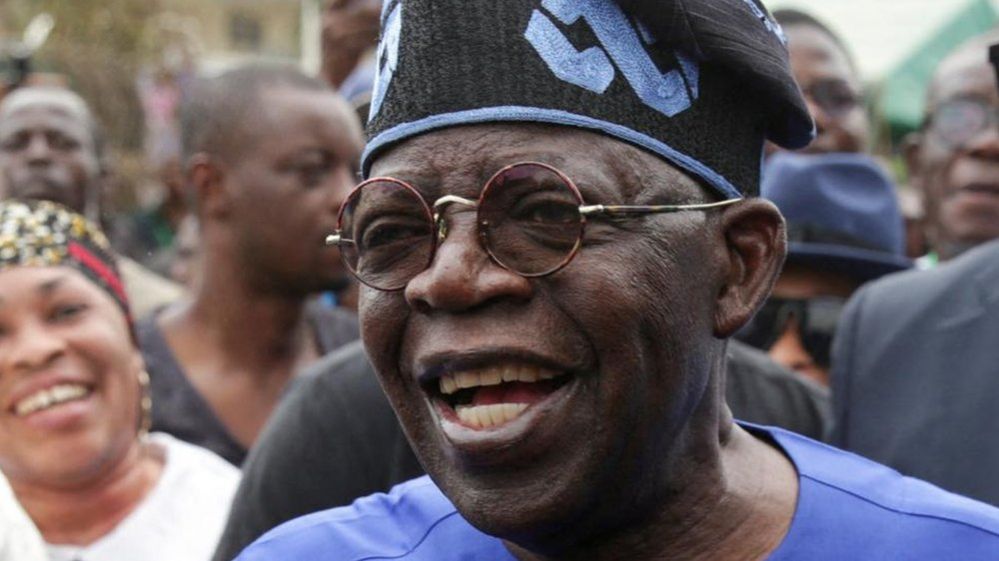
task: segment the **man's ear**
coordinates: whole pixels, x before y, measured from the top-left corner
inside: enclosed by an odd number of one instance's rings
[[[729,208],[721,215],[722,227],[727,253],[727,269],[718,296],[715,319],[714,335],[720,338],[728,338],[747,322],[767,298],[782,269],[787,249],[785,222],[778,209],[769,201],[758,198],[750,198]]]
[[[228,213],[231,205],[231,199],[225,180],[225,168],[218,159],[202,152],[189,157],[186,174],[188,183],[195,198],[195,206],[200,216],[222,216]]]

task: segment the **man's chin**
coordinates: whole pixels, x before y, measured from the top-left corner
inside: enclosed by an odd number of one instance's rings
[[[76,208],[66,189],[49,180],[41,178],[33,178],[8,187],[7,193],[10,198],[25,200],[32,200],[49,201],[66,206],[76,211],[81,210]]]

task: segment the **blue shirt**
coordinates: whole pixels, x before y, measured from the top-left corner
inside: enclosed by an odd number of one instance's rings
[[[768,436],[784,450],[798,470],[800,486],[797,507],[787,536],[769,559],[773,561],[942,560],[980,561],[999,559],[999,509],[945,491],[865,459],[779,429],[743,425],[758,436]],[[397,560],[416,561],[516,561],[499,540],[482,533],[467,523],[427,476],[397,486],[389,493],[361,498],[352,505],[309,515],[279,526],[249,546],[236,561],[281,561],[292,559],[351,561]]]

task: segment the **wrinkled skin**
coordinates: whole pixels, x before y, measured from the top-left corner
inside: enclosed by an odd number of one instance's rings
[[[772,204],[756,200],[718,212],[680,213],[619,222],[590,220],[581,251],[566,268],[548,277],[526,279],[494,264],[476,241],[473,212],[448,210],[449,232],[430,267],[397,293],[362,288],[360,307],[363,340],[383,385],[423,465],[469,521],[486,532],[514,542],[513,550],[524,560],[534,552],[586,551],[585,559],[606,558],[583,544],[604,541],[627,527],[645,524],[670,505],[683,512],[667,524],[692,524],[724,494],[718,450],[734,431],[721,392],[724,339],[743,323],[768,292],[784,254],[783,223]],[[371,176],[390,176],[412,183],[429,202],[446,193],[476,199],[485,180],[501,167],[521,160],[553,164],[576,182],[587,204],[646,204],[707,201],[712,198],[685,174],[639,149],[593,133],[556,127],[496,124],[446,129],[405,141],[375,160]],[[542,363],[575,375],[566,398],[514,439],[455,440],[442,431],[438,414],[419,380],[432,372],[507,361]],[[664,547],[654,540],[641,547]]]
[[[92,219],[99,218],[103,170],[96,151],[89,113],[81,100],[69,91],[29,88],[13,93],[0,107],[0,169],[4,179],[0,186],[0,197],[48,200],[62,204]]]
[[[907,154],[912,185],[923,193],[927,236],[931,246],[942,259],[948,259],[971,247],[999,237],[999,134],[994,123],[962,147],[953,148],[940,141],[931,129],[912,138]],[[995,108],[999,103],[994,71],[987,63],[983,45],[975,51],[958,53],[941,64],[931,86],[928,109],[929,115],[941,103],[951,99],[966,98],[981,100]]]
[[[810,145],[800,151],[804,153],[863,152],[868,149],[870,124],[861,96],[861,83],[846,54],[825,32],[808,25],[799,24],[786,27],[791,66],[795,79],[805,93],[805,100],[816,127],[816,137]],[[840,111],[829,111],[821,106],[808,92],[824,82],[837,90],[855,97],[856,101],[847,109]]]

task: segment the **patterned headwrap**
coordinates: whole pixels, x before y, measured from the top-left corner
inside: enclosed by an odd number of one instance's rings
[[[13,267],[26,266],[67,266],[78,270],[111,296],[122,309],[131,328],[133,322],[123,284],[115,263],[115,258],[107,238],[99,228],[82,216],[60,205],[47,201],[29,201],[7,200],[0,202],[0,271]]]

